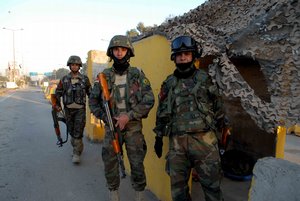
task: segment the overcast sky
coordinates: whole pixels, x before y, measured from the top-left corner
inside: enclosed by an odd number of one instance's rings
[[[126,31],[135,28],[139,22],[143,22],[145,26],[160,25],[167,17],[181,15],[202,4],[206,0],[0,0],[0,72],[3,73],[9,62],[13,62],[13,32],[15,37],[15,59],[18,64],[22,64],[24,72],[50,72],[55,69],[66,66],[67,59],[71,55],[78,55],[85,61],[88,50],[102,50],[106,51],[109,41],[114,35],[121,34],[126,34]]]

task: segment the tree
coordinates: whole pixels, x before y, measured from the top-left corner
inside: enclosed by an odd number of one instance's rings
[[[127,30],[126,35],[130,38],[131,38],[139,35],[138,31],[136,29],[132,29],[128,31]]]
[[[56,79],[60,79],[64,77],[63,76],[67,75],[69,72],[69,70],[65,68],[59,68],[55,73],[56,76],[55,77]]]
[[[154,27],[158,27],[157,26],[155,23],[153,26],[145,26],[143,22],[139,22],[136,28],[140,33],[141,35],[145,35],[146,34],[152,30],[153,30]]]
[[[145,35],[150,32],[156,27],[158,26],[155,24],[152,26],[145,26],[143,22],[139,22],[136,27],[136,29],[132,29],[126,32],[126,34],[128,37],[133,38],[140,35]]]
[[[25,84],[29,83],[31,81],[31,77],[29,76],[24,76]]]
[[[139,32],[141,34],[145,33],[146,29],[146,28],[143,22],[139,22],[136,28]]]
[[[51,81],[50,80],[49,78],[51,78],[47,76],[45,77],[41,80],[42,83],[47,82]]]
[[[9,81],[9,79],[5,76],[0,76],[0,81]]]

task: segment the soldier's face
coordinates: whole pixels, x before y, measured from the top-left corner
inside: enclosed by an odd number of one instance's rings
[[[115,58],[120,59],[122,59],[126,54],[128,50],[126,49],[128,48],[122,47],[115,47],[111,50],[113,50],[113,56],[114,54]]]
[[[175,58],[175,62],[178,64],[184,63],[188,63],[192,61],[193,59],[193,55],[191,51],[185,51],[187,52],[182,52],[176,53]]]
[[[71,70],[73,72],[78,72],[80,67],[80,65],[78,64],[70,64]]]

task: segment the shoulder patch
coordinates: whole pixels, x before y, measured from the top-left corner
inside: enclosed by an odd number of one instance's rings
[[[148,79],[146,78],[145,78],[142,80],[143,84],[148,85],[150,85],[150,83]]]

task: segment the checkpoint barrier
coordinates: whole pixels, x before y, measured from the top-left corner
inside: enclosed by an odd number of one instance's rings
[[[135,52],[135,57],[130,59],[131,66],[139,67],[144,71],[151,84],[155,98],[155,104],[153,108],[146,119],[143,119],[143,132],[147,145],[147,153],[144,162],[147,179],[147,184],[146,188],[156,195],[159,200],[167,201],[171,201],[171,194],[170,181],[169,177],[165,171],[165,164],[166,162],[165,157],[168,151],[169,143],[169,139],[164,136],[163,143],[163,155],[159,160],[154,152],[155,134],[153,131],[158,103],[158,96],[162,82],[165,80],[168,75],[173,73],[174,69],[174,64],[170,59],[171,52],[170,43],[164,36],[154,35],[133,43],[133,45]],[[103,140],[104,134],[104,129],[94,118],[90,113],[88,106],[87,109],[87,123],[86,130],[88,139],[94,139]],[[285,128],[278,128],[277,132],[276,153],[274,153],[277,158],[284,158],[283,154],[285,141]],[[88,57],[88,75],[91,81],[92,79],[92,66],[95,55],[91,50]],[[128,175],[129,175],[129,163],[126,157],[126,151],[123,147],[125,167]],[[192,183],[190,179],[189,184],[191,188]]]
[[[104,122],[100,122],[102,121],[98,119],[94,116],[95,115],[89,114],[89,122],[90,123],[86,124],[86,131],[85,133],[87,138],[93,142],[101,142],[104,138],[105,131],[104,128]]]

